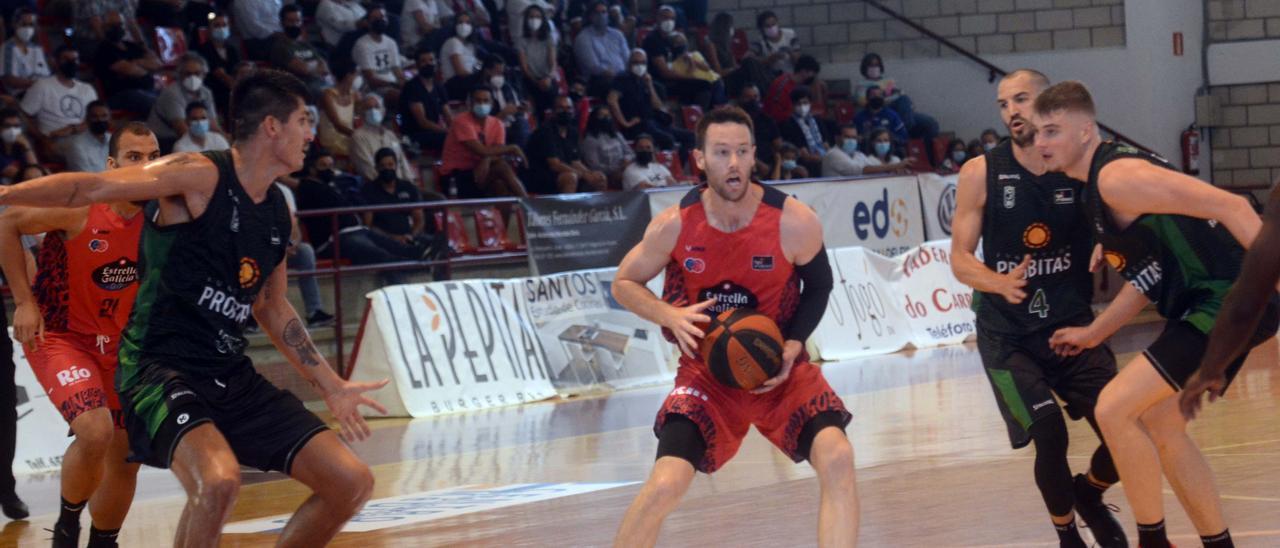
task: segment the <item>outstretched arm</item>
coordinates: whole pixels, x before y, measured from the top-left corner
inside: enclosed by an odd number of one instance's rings
[[[1220,221],[1245,249],[1250,247],[1261,226],[1261,220],[1244,197],[1226,191],[1184,174],[1160,167],[1141,159],[1121,159],[1106,165],[1098,175],[1098,188],[1108,207],[1118,213],[1135,217],[1142,214],[1175,214]]]
[[[17,185],[0,187],[0,205],[20,205],[42,207],[81,207],[96,203],[127,201],[136,202],[211,190],[217,184],[218,174],[216,166],[201,154],[192,152],[173,154],[142,165],[122,168],[98,173],[76,172],[62,173],[43,177]]]
[[[1198,371],[1186,384],[1180,398],[1182,412],[1190,419],[1198,412],[1202,395],[1207,391],[1211,402],[1221,396],[1225,388],[1225,371],[1229,364],[1247,351],[1249,341],[1255,332],[1268,302],[1275,293],[1277,281],[1280,281],[1280,255],[1274,252],[1280,244],[1280,186],[1273,190],[1266,207],[1262,227],[1251,250],[1245,255],[1240,275],[1226,296],[1218,315]]]
[[[348,440],[364,440],[370,435],[370,429],[357,408],[363,404],[384,414],[388,411],[383,406],[365,396],[364,392],[378,389],[386,385],[389,380],[372,383],[355,383],[341,379],[317,349],[292,305],[286,300],[287,282],[286,261],[282,260],[269,277],[254,305],[254,317],[276,347],[303,377],[321,394],[340,426],[344,438]]]

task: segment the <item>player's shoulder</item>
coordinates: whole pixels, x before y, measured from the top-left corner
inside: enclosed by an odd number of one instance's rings
[[[793,196],[787,196],[783,204],[780,227],[784,234],[812,234],[821,239],[822,225],[817,213],[809,206]]]

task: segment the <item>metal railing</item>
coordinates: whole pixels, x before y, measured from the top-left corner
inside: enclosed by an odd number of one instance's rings
[[[867,5],[910,27],[914,30],[938,42],[943,46],[955,52],[959,55],[983,67],[989,71],[988,82],[994,82],[997,78],[1005,76],[1009,72],[997,66],[914,21],[900,14],[877,0],[862,0]],[[1099,121],[1097,124],[1099,128],[1111,134],[1116,140],[1125,142],[1147,153],[1157,154],[1154,150],[1144,145],[1111,127],[1106,125]]]

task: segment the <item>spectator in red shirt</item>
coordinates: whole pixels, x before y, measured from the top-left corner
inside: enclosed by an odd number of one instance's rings
[[[503,123],[492,115],[493,99],[488,87],[479,86],[472,89],[468,96],[468,111],[453,118],[444,144],[442,172],[453,188],[450,193],[462,198],[479,198],[495,196],[508,196],[526,197],[527,193],[524,186],[516,175],[515,170],[509,158],[514,157],[527,166],[527,161],[522,150],[518,146],[506,144]]]
[[[826,87],[817,77],[821,69],[819,62],[812,56],[802,55],[796,63],[794,72],[781,74],[775,78],[769,87],[764,99],[765,112],[777,122],[782,122],[791,116],[793,112],[791,93],[798,85],[809,88],[812,98],[811,114],[820,118],[825,117]]]

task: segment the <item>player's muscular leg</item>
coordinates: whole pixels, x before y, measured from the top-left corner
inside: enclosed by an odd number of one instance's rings
[[[182,484],[187,494],[187,501],[175,540],[175,547],[217,547],[223,525],[229,517],[240,488],[239,464],[227,441],[212,423],[207,422],[194,428],[183,436],[176,447],[171,468]]]
[[[331,431],[324,431],[310,439],[295,458],[290,471],[291,476],[311,488],[314,492],[298,509],[283,530],[277,546],[283,547],[307,547],[324,545],[338,533],[346,522],[360,510],[372,494],[374,478],[367,464],[362,461]]]
[[[1212,472],[1200,450],[1186,432],[1186,422],[1177,405],[1177,397],[1169,397],[1144,413],[1140,419],[1156,446],[1165,475],[1184,509],[1200,534],[1204,536],[1216,535],[1227,528],[1223,515],[1220,498]]]
[[[71,421],[71,428],[75,438],[65,453],[62,465],[62,496],[74,504],[89,499],[101,481],[104,473],[104,461],[110,447],[114,429],[109,409],[101,407],[84,412]]]
[[[1096,417],[1124,485],[1124,490],[1138,523],[1153,524],[1163,520],[1160,464],[1156,446],[1138,420],[1148,409],[1175,393],[1145,356],[1139,355],[1112,380],[1102,391],[1095,411]]]
[[[857,496],[853,449],[844,431],[836,427],[827,427],[817,433],[813,441],[809,459],[818,476],[821,492],[818,531],[819,546],[826,547],[856,546],[859,523],[859,504]]]
[[[128,438],[125,430],[117,429],[110,443],[110,447],[106,455],[104,476],[99,488],[95,491],[90,500],[89,507],[93,525],[100,530],[119,529],[124,521],[134,497],[136,485],[136,477],[140,464],[126,462],[129,453]]]
[[[695,470],[692,464],[683,458],[668,456],[663,456],[656,461],[650,476],[628,509],[615,539],[614,545],[620,547],[650,547],[655,545],[661,525],[666,516],[677,507],[694,478]]]

